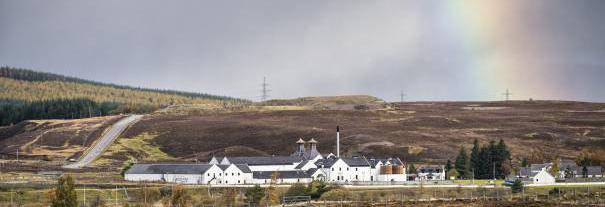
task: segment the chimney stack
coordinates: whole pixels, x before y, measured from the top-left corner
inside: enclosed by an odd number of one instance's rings
[[[340,155],[340,151],[339,136],[339,126],[337,125],[336,131],[337,141],[336,139],[337,145],[337,155],[336,155],[339,159]]]

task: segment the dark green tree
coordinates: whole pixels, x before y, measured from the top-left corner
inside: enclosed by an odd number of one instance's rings
[[[529,162],[527,158],[525,157],[523,157],[521,161],[521,167],[527,167],[529,166]]]
[[[519,193],[523,191],[524,186],[522,182],[523,181],[517,180],[515,180],[512,185],[511,188],[512,193]]]
[[[409,165],[407,169],[408,172],[406,173],[411,174],[416,174],[417,172],[417,170],[413,163]]]
[[[473,148],[471,149],[470,160],[469,170],[473,172],[470,173],[474,173],[474,177],[477,178],[480,173],[480,170],[482,163],[480,152],[481,152],[481,147],[477,139],[475,139],[473,143]]]
[[[464,147],[462,146],[460,149],[458,156],[457,156],[455,161],[454,166],[459,175],[459,177],[467,179],[470,178],[469,172],[468,168],[469,168],[468,158],[467,153]]]

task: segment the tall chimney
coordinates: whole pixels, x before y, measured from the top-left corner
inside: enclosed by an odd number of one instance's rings
[[[337,142],[336,140],[337,144],[337,155],[335,156],[340,157],[340,151],[339,136],[339,128],[338,124],[336,130]]]

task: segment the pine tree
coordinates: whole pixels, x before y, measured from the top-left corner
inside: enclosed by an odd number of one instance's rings
[[[417,170],[413,163],[411,164],[410,164],[407,170],[407,173],[410,174],[416,174],[417,172]]]
[[[473,177],[478,177],[480,171],[479,171],[481,167],[481,159],[480,154],[481,148],[477,139],[475,139],[473,143],[473,147],[471,151],[470,160],[470,171],[471,169],[474,174]]]
[[[518,193],[522,192],[524,187],[522,182],[519,180],[515,180],[512,186],[511,185],[511,189],[512,193]]]
[[[504,178],[506,176],[507,172],[505,172],[507,168],[506,164],[505,163],[509,161],[510,161],[511,157],[510,151],[508,149],[506,145],[502,139],[501,138],[496,146],[496,151],[494,159],[496,159],[494,161],[496,165],[496,177],[500,178]]]
[[[529,162],[527,158],[525,157],[523,157],[521,161],[521,167],[527,167],[529,166]]]
[[[465,148],[462,146],[460,149],[458,156],[456,158],[455,164],[455,168],[458,173],[460,177],[465,178],[469,178],[468,167],[469,169],[468,157]]]

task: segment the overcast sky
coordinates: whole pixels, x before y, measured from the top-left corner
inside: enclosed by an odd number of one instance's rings
[[[405,91],[408,100],[500,100],[504,91],[509,87],[515,99],[561,99],[605,102],[605,0],[503,0],[499,1],[475,0],[358,1],[354,0],[231,0],[221,1],[181,0],[173,1],[137,0],[70,1],[58,0],[0,0],[0,65],[34,69],[99,81],[127,85],[201,92],[258,100],[263,76],[267,76],[272,98],[287,98],[305,96],[366,94],[397,102],[401,90]]]

